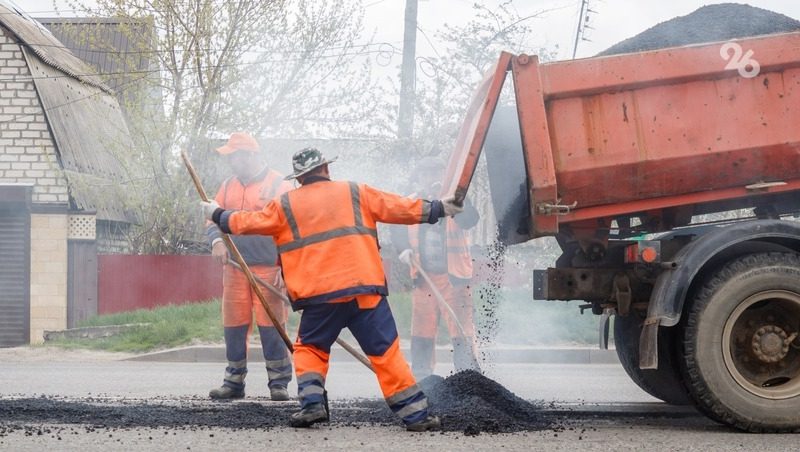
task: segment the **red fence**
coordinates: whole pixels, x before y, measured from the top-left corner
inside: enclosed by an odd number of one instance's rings
[[[175,256],[171,255],[98,255],[98,314],[107,314],[161,306],[169,304],[182,304],[222,297],[222,268],[208,255]]]

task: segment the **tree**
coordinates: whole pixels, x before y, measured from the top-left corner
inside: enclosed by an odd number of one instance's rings
[[[465,108],[485,74],[496,62],[502,50],[514,53],[538,54],[542,61],[553,59],[556,52],[532,46],[533,33],[529,23],[549,12],[544,10],[522,17],[516,9],[513,0],[506,0],[493,7],[478,3],[472,5],[475,14],[471,20],[462,26],[446,26],[435,35],[438,41],[444,43],[434,58],[421,59],[417,87],[417,114],[414,151],[417,157],[428,155],[447,155],[451,152],[461,125],[464,120]],[[485,174],[485,164],[481,163],[478,168],[481,177],[474,177],[470,187],[470,197],[478,206],[480,211],[488,213],[492,210],[489,195],[488,178]],[[477,243],[490,243],[494,238],[494,225],[487,214],[479,227]],[[513,92],[505,88],[499,104],[513,104]]]
[[[139,46],[115,57],[122,60],[148,55],[151,65],[136,82],[135,93],[125,107],[135,148],[118,150],[129,171],[125,182],[136,195],[127,207],[135,211],[140,223],[128,235],[134,253],[178,253],[187,251],[186,245],[202,240],[193,190],[177,156],[177,149],[187,149],[209,189],[215,188],[221,179],[212,156],[213,136],[222,137],[235,130],[248,130],[254,135],[348,130],[378,105],[368,94],[372,79],[367,67],[358,64],[360,56],[370,51],[371,43],[358,45],[362,10],[360,0],[99,0],[88,2],[77,0],[69,6],[90,16],[123,18],[133,24],[147,23],[153,34],[142,38],[140,27],[123,28],[130,42]],[[154,94],[163,104],[152,107]]]

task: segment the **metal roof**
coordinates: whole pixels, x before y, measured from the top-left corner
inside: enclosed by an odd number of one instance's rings
[[[0,0],[0,25],[18,40],[47,120],[68,185],[73,207],[87,211],[96,211],[98,219],[115,221],[132,222],[134,217],[122,208],[126,194],[121,182],[125,180],[124,167],[119,157],[131,151],[132,141],[118,102],[110,88],[101,81],[94,70],[75,56],[44,27],[3,0]]]
[[[102,75],[104,80],[116,93],[121,102],[132,100],[136,90],[131,88],[131,84],[148,77],[158,77],[156,64],[157,59],[153,53],[155,37],[151,23],[123,18],[76,17],[78,18],[35,18],[46,28],[76,56],[91,65]]]
[[[104,83],[93,69],[77,57],[46,28],[21,10],[4,1],[0,0],[0,23],[10,30],[19,40],[21,45],[27,48],[44,62],[66,74],[80,80],[85,83],[101,89],[106,92],[111,93],[111,88]]]

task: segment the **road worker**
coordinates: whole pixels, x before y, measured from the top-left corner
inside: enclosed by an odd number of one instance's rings
[[[440,428],[439,418],[430,413],[427,398],[419,388],[400,350],[396,326],[386,297],[388,292],[377,239],[377,223],[414,224],[424,222],[435,223],[441,217],[458,213],[462,209],[451,199],[429,201],[407,198],[377,190],[367,185],[330,179],[328,164],[336,159],[326,160],[316,148],[306,148],[293,155],[293,174],[288,177],[297,179],[301,186],[268,203],[261,212],[221,210],[215,203],[203,203],[204,213],[224,231],[239,234],[260,234],[273,236],[277,244],[287,289],[293,308],[302,312],[294,354],[301,410],[291,416],[290,426],[306,427],[329,419],[325,386],[331,347],[343,328],[349,328],[373,366],[387,404],[399,416],[410,431],[424,431]]]
[[[412,261],[410,267],[413,286],[412,300],[411,347],[412,371],[418,380],[433,374],[435,363],[435,346],[439,320],[443,319],[447,327],[453,348],[453,363],[456,371],[471,369],[479,370],[475,349],[474,307],[471,286],[473,274],[473,264],[465,231],[475,226],[479,219],[478,211],[467,201],[463,214],[453,217],[447,217],[434,224],[411,225],[407,229],[407,236],[400,234],[397,228],[393,228],[392,238],[400,248],[410,248]],[[414,196],[424,199],[433,199],[439,195],[445,167],[444,162],[436,157],[426,157],[418,163],[416,173],[418,187]],[[426,273],[450,309],[441,305],[433,290],[420,273],[419,267]]]
[[[207,233],[212,249],[212,256],[223,265],[223,289],[222,312],[227,361],[222,387],[211,390],[209,394],[212,399],[232,399],[245,397],[245,378],[247,371],[247,350],[253,322],[253,312],[257,324],[267,370],[269,391],[272,400],[283,401],[290,399],[287,387],[292,373],[290,356],[283,341],[243,272],[229,263],[228,249],[222,239],[222,233],[216,225],[209,221]],[[258,143],[250,134],[238,132],[232,134],[225,145],[215,150],[224,157],[233,174],[223,182],[215,198],[216,203],[225,208],[252,211],[260,211],[269,200],[293,188],[283,175],[266,166]],[[255,275],[281,288],[283,283],[278,260],[278,254],[273,238],[264,236],[232,236],[232,240]],[[264,292],[272,313],[285,325],[289,311],[281,299],[273,294]]]

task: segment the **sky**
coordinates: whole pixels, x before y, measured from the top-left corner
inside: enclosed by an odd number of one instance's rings
[[[722,1],[672,0],[589,0],[589,6],[591,10],[589,23],[595,29],[587,31],[587,37],[592,41],[581,41],[578,47],[577,58],[591,56],[622,40],[633,36],[659,23],[677,16],[686,15],[706,4],[727,3]],[[514,4],[522,17],[541,11],[546,11],[540,18],[530,19],[529,25],[534,29],[534,36],[531,41],[532,46],[552,49],[558,46],[558,59],[571,59],[581,0],[515,0]],[[417,37],[417,53],[421,56],[434,56],[441,44],[436,42],[435,32],[445,24],[458,25],[466,23],[474,13],[472,6],[476,0],[419,0],[418,13],[418,24],[421,31]],[[365,7],[365,42],[373,32],[376,41],[389,43],[399,49],[402,45],[404,20],[405,0],[362,0]],[[781,13],[800,20],[800,0],[753,0],[739,2]],[[34,16],[54,16],[54,0],[14,0],[16,4]],[[65,14],[70,14],[67,0],[56,0],[55,4]],[[497,4],[503,0],[489,0],[480,3],[487,5]],[[391,64],[399,64],[400,55],[396,54]]]

